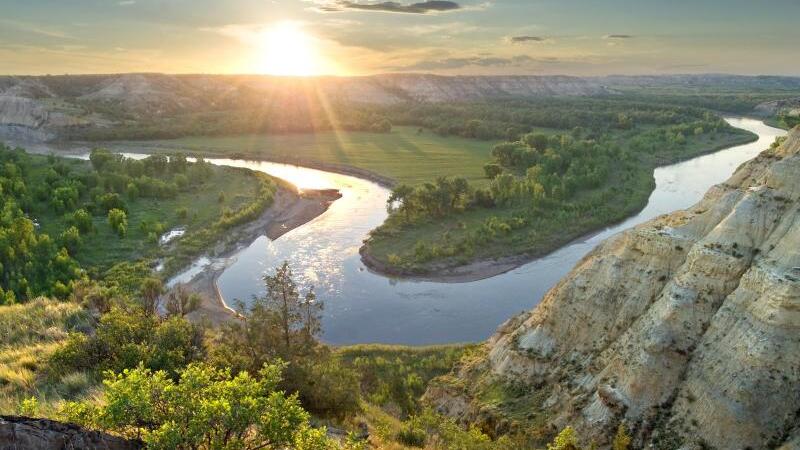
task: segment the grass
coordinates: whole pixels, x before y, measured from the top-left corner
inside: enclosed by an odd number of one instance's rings
[[[606,184],[597,189],[576,193],[570,201],[575,204],[588,203],[591,207],[571,209],[567,215],[559,216],[558,211],[537,211],[533,213],[523,206],[468,209],[463,212],[420,221],[410,226],[393,226],[391,217],[366,243],[367,252],[383,264],[404,273],[419,274],[436,273],[439,269],[467,264],[473,261],[516,255],[539,256],[554,250],[585,234],[631,216],[644,207],[655,185],[653,171],[655,167],[676,162],[716,150],[751,141],[756,137],[752,133],[732,129],[722,133],[687,136],[686,144],[676,149],[659,151],[654,154],[640,153],[635,162],[636,167],[624,184],[620,182],[625,173],[611,173]],[[487,241],[470,246],[471,252],[460,252],[453,256],[437,256],[427,261],[419,261],[415,255],[415,248],[420,243],[429,249],[446,249],[456,247],[461,243],[471,241],[471,235],[493,216],[504,221],[515,216],[528,218],[525,226],[507,233],[499,233]],[[649,130],[645,129],[613,133],[614,140],[623,146],[638,133]]]
[[[442,137],[426,130],[420,133],[413,127],[395,127],[391,133],[345,132],[330,132],[274,135],[262,134],[220,137],[189,137],[167,140],[124,142],[114,143],[132,149],[146,149],[150,151],[173,151],[178,150],[212,156],[275,160],[310,161],[351,166],[371,171],[392,178],[400,183],[415,184],[434,180],[441,175],[466,177],[470,182],[485,184],[483,165],[489,161],[492,142],[454,137]]]
[[[356,370],[360,374],[362,394],[367,401],[383,408],[401,418],[419,411],[419,401],[430,381],[434,378],[448,373],[459,360],[474,349],[475,345],[452,344],[446,345],[414,347],[383,345],[357,345],[337,348],[337,354],[345,365]]]
[[[0,307],[0,414],[19,414],[20,403],[25,399],[35,396],[39,401],[39,414],[46,415],[53,412],[62,399],[90,395],[97,386],[97,382],[83,372],[62,374],[56,379],[50,379],[45,375],[46,362],[49,355],[65,341],[69,332],[88,329],[91,325],[92,319],[86,311],[77,304],[42,298],[38,298],[23,304]]]
[[[106,216],[93,216],[94,231],[82,236],[83,244],[74,256],[83,267],[101,272],[117,262],[136,260],[151,254],[159,248],[159,244],[148,240],[148,231],[139,227],[142,222],[163,224],[166,231],[178,227],[185,227],[188,232],[206,229],[220,217],[225,209],[234,210],[256,199],[258,182],[248,170],[212,166],[213,173],[200,188],[191,188],[170,199],[157,199],[141,198],[134,200],[123,196],[128,210],[128,231],[125,237],[120,238],[109,225]],[[40,231],[56,239],[69,225],[64,214],[57,212],[46,202],[32,202],[29,215],[41,225]],[[46,157],[31,155],[26,178],[30,186],[44,183],[44,172],[49,166]],[[62,160],[75,173],[87,172],[92,168],[88,162],[76,160]],[[187,218],[181,218],[178,211],[184,207],[188,212]],[[220,193],[224,193],[224,201],[220,202]],[[89,199],[81,198],[82,203]]]

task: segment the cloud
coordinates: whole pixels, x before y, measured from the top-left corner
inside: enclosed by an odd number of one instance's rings
[[[37,35],[49,38],[60,39],[77,39],[77,38],[61,31],[60,30],[45,28],[35,24],[17,21],[13,21],[4,19],[0,19],[0,23],[4,24],[10,28],[23,32]]]
[[[554,41],[550,38],[541,36],[529,36],[513,36],[508,38],[508,41],[513,44],[538,43],[550,43]]]
[[[604,36],[603,39],[630,39],[635,37],[633,35],[623,34],[610,34]]]
[[[363,3],[347,0],[335,0],[333,1],[315,2],[320,4],[316,9],[323,12],[339,12],[347,10],[356,10],[376,12],[422,14],[449,12],[463,9],[461,5],[455,2],[447,0],[429,0],[408,4],[404,4],[393,1],[387,1],[375,3]]]
[[[118,2],[119,7],[120,6],[130,6],[135,4],[137,2],[134,0],[122,0]]]
[[[536,63],[555,63],[559,62],[558,58],[552,57],[540,58],[536,58],[526,55],[518,55],[511,57],[481,56],[471,57],[455,57],[439,59],[424,59],[410,65],[390,67],[391,70],[409,71],[413,71],[424,70],[422,71],[457,69],[468,67],[520,67],[530,65]]]

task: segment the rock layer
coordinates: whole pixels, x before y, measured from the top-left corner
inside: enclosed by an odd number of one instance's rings
[[[471,380],[481,376],[523,385],[542,400],[528,409],[543,413],[554,428],[573,425],[586,440],[604,441],[622,420],[634,431],[638,444],[666,448],[706,444],[718,448],[773,448],[783,443],[800,442],[800,323],[800,130],[796,127],[783,144],[742,165],[728,181],[714,187],[692,208],[660,217],[608,239],[578,263],[571,273],[549,292],[537,308],[505,323],[487,344],[486,357],[459,370],[460,382],[434,384],[426,397],[442,411],[468,421],[479,417],[481,407]]]
[[[45,419],[39,419],[15,416],[0,416],[0,450],[18,450],[27,449],[50,450],[78,449],[87,450],[136,450],[144,447],[140,441],[124,439],[99,432],[85,429],[78,426]]]

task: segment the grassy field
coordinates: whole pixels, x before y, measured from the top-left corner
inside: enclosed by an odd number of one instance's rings
[[[137,148],[143,149],[172,151],[179,150],[189,153],[200,153],[207,156],[276,159],[311,160],[326,163],[341,164],[366,169],[392,178],[401,183],[415,184],[433,180],[440,175],[461,176],[474,183],[485,183],[483,166],[490,158],[489,154],[493,142],[453,137],[442,137],[426,130],[420,133],[414,127],[395,127],[391,133],[343,132],[328,132],[312,134],[262,135],[247,135],[223,137],[190,137],[168,140],[121,142],[117,143],[133,150]]]
[[[40,412],[52,411],[56,403],[62,399],[87,395],[96,385],[96,380],[92,380],[84,373],[59,374],[49,378],[45,376],[47,358],[67,337],[68,332],[88,329],[91,325],[91,319],[88,313],[76,304],[41,298],[23,304],[0,307],[0,414],[18,414],[21,401],[32,396],[39,398]]]

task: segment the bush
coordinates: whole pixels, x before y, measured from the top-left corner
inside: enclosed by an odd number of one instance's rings
[[[114,208],[109,211],[108,216],[108,222],[111,227],[120,237],[124,237],[127,233],[127,217],[126,213],[122,210]]]
[[[403,423],[401,428],[396,437],[399,442],[407,446],[416,447],[424,447],[427,438],[427,434],[419,418],[417,417],[413,417]]]
[[[201,358],[204,354],[202,330],[179,317],[174,317],[164,320],[144,313],[139,309],[125,309],[117,307],[102,316],[93,336],[76,333],[71,334],[65,344],[53,353],[49,361],[50,373],[55,375],[77,371],[94,371],[99,373],[105,370],[120,371],[136,367],[141,364],[148,369],[164,371],[173,377],[186,365]]]
[[[71,224],[76,227],[82,233],[90,233],[93,229],[93,224],[91,215],[84,209],[79,209],[74,211],[70,219]]]
[[[255,377],[244,371],[234,376],[227,370],[216,369],[205,364],[192,364],[181,372],[176,382],[163,371],[153,372],[143,367],[108,375],[105,381],[105,401],[99,406],[92,402],[74,403],[68,402],[62,408],[60,415],[68,421],[116,432],[128,437],[141,438],[150,449],[226,448],[291,448],[299,450],[324,449],[330,445],[324,429],[316,430],[309,426],[309,414],[302,409],[296,397],[286,396],[277,390],[281,375],[281,364],[265,365]]]

